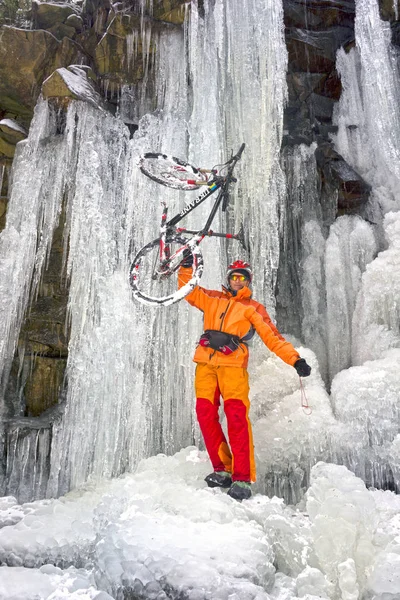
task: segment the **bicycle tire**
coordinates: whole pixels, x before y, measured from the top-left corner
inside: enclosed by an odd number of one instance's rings
[[[198,284],[203,272],[203,259],[201,250],[198,245],[188,249],[193,258],[192,274],[191,279],[178,290],[177,271],[174,277],[170,274],[165,280],[170,281],[169,286],[175,288],[165,295],[162,295],[162,291],[161,285],[157,286],[157,280],[152,285],[150,274],[142,271],[146,271],[147,264],[145,259],[150,258],[150,264],[153,260],[151,254],[155,254],[155,260],[158,260],[158,256],[160,244],[160,237],[145,246],[137,253],[131,264],[129,274],[129,279],[134,298],[140,302],[147,305],[169,306],[181,300],[191,292]],[[188,242],[179,236],[175,236],[169,239],[168,243],[183,245]],[[156,291],[158,294],[150,294],[146,288],[147,286]]]
[[[139,166],[142,173],[154,181],[170,188],[188,191],[198,189],[198,186],[207,182],[208,178],[207,174],[202,173],[199,169],[178,158],[160,153],[154,153],[150,152],[141,156],[139,162]]]

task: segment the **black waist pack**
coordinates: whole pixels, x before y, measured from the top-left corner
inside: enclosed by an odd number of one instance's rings
[[[240,337],[235,335],[226,333],[218,330],[206,330],[202,335],[199,341],[199,344],[204,347],[209,347],[226,355],[228,355],[235,351],[239,346],[241,339]]]

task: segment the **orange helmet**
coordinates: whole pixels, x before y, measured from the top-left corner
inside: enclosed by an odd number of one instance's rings
[[[237,272],[241,273],[246,276],[249,280],[251,283],[252,279],[252,270],[250,264],[241,260],[237,260],[228,266],[227,271],[227,277],[228,283],[229,285],[229,280],[232,273]]]

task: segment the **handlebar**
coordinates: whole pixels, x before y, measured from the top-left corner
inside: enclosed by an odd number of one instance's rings
[[[234,161],[236,162],[240,159],[245,147],[245,143],[242,143],[242,144],[238,152],[233,158],[232,160],[236,160]]]
[[[230,165],[230,167],[229,171],[231,171],[235,165],[240,159],[245,147],[245,143],[244,143],[240,146],[239,150],[236,155],[235,155],[229,159],[228,163],[226,163]]]

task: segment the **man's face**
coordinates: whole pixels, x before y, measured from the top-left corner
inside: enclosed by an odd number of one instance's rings
[[[249,281],[246,277],[244,277],[242,273],[237,273],[235,272],[230,275],[229,283],[230,281],[230,288],[234,291],[238,291],[244,287],[248,286],[250,282]]]

